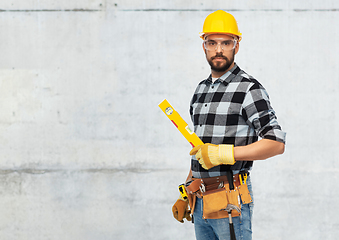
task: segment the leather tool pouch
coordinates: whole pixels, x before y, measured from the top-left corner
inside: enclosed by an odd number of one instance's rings
[[[220,189],[211,190],[204,193],[202,193],[203,199],[203,217],[206,218],[210,218],[208,217],[211,213],[215,213],[221,211],[227,207],[228,202],[226,193],[225,188],[218,188]]]
[[[225,184],[226,194],[227,192],[226,196],[227,194],[228,203],[236,206],[240,208],[241,208],[239,201],[239,192],[237,186],[235,189],[231,190],[229,189],[229,185],[227,184],[226,186]],[[232,217],[235,213],[235,216],[238,212],[236,210],[232,210]],[[239,214],[240,216],[240,213]]]
[[[247,184],[242,184],[244,185],[239,185],[238,188],[240,196],[242,203],[243,204],[247,204],[252,202],[252,199],[250,193],[248,189]]]
[[[248,189],[247,184],[240,185],[239,178],[238,176],[235,176],[234,189],[230,191],[229,184],[224,184],[223,187],[220,187],[220,183],[225,180],[221,179],[217,179],[216,183],[212,182],[206,184],[205,187],[206,192],[201,193],[199,189],[202,183],[201,179],[197,179],[192,182],[189,186],[186,186],[186,190],[188,194],[191,208],[192,212],[194,211],[195,204],[198,193],[202,196],[203,200],[203,219],[211,219],[228,218],[228,213],[224,210],[228,204],[232,204],[241,208],[239,200],[243,204],[247,204],[253,202]],[[242,214],[233,209],[232,213],[232,217],[236,217]]]
[[[240,209],[240,205],[238,200],[239,196],[239,193],[238,188],[233,189],[235,190],[230,190],[228,184],[225,184],[223,188],[208,191],[202,194],[203,200],[203,218],[206,219],[211,219],[228,218],[228,214],[225,210],[228,204],[232,204],[238,206]],[[236,217],[241,215],[242,214],[236,211],[237,210],[232,210],[232,217]]]
[[[192,194],[193,194],[198,191],[199,191],[199,188],[201,184],[201,180],[199,179],[197,180],[195,180],[191,182],[187,187],[186,185],[186,189],[187,193]]]

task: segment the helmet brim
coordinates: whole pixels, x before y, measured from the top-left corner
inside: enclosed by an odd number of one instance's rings
[[[231,33],[221,32],[210,32],[204,33],[206,32],[200,32],[199,34],[201,39],[202,38],[204,41],[209,35],[216,34],[222,34],[238,38],[238,42],[240,42],[242,38],[242,36],[240,35],[236,35]]]

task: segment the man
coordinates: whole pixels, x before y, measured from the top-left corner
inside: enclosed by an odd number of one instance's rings
[[[285,134],[279,125],[274,111],[271,106],[267,92],[259,82],[244,72],[234,61],[234,57],[238,53],[241,34],[238,29],[237,22],[231,14],[219,10],[206,17],[201,36],[203,40],[203,49],[211,69],[211,76],[199,83],[190,104],[190,112],[195,132],[205,144],[192,149],[191,169],[185,185],[189,196],[197,240],[218,239],[230,239],[229,219],[225,207],[238,205],[241,210],[240,216],[234,209],[232,213],[232,218],[236,239],[252,239],[251,223],[253,204],[253,194],[249,173],[252,168],[254,160],[263,160],[283,153],[285,145]],[[188,201],[181,198],[177,200],[172,209],[174,217],[182,223],[185,217],[190,221],[190,212],[188,208]],[[209,210],[215,206],[215,210]],[[220,197],[225,200],[220,201]]]

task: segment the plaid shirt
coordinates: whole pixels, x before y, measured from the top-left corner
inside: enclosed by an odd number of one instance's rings
[[[213,83],[211,76],[207,79],[199,83],[191,101],[190,108],[190,113],[194,126],[195,133],[199,136],[204,143],[221,144],[232,144],[235,146],[242,146],[250,144],[258,140],[258,136],[264,139],[269,139],[285,143],[285,135],[278,123],[275,113],[270,104],[269,97],[266,91],[260,83],[252,77],[248,75],[235,64],[233,68]],[[208,170],[204,170],[193,155],[191,164],[193,177],[197,178],[216,177],[214,176],[226,175],[226,171],[230,169],[235,173],[244,170],[251,170],[254,161],[238,161],[233,166],[227,165],[222,165],[214,167]]]

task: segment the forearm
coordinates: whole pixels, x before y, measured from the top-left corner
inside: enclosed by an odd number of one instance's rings
[[[245,161],[262,160],[281,154],[284,152],[285,144],[277,141],[267,139],[263,139],[259,141],[246,146],[242,146],[234,147],[234,157],[236,161]]]

